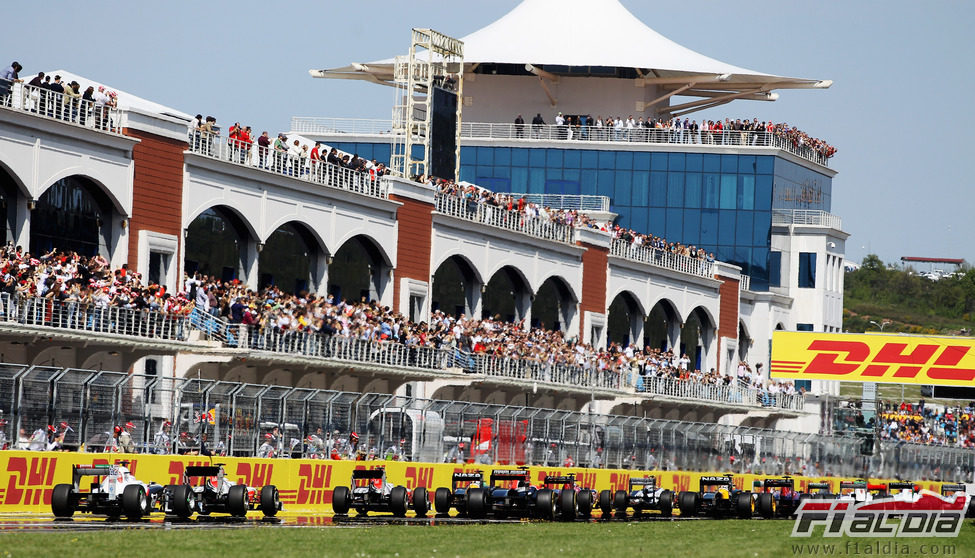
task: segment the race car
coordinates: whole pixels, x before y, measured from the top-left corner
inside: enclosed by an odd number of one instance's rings
[[[413,509],[418,517],[424,517],[429,510],[429,498],[426,488],[418,487],[411,492],[407,488],[387,483],[385,466],[371,469],[358,469],[353,471],[350,486],[338,486],[333,490],[332,505],[334,513],[338,515],[344,515],[354,508],[359,516],[366,516],[370,511],[381,512],[389,512],[398,517],[404,517],[409,509]]]
[[[484,475],[480,470],[473,472],[456,472],[452,475],[451,488],[441,487],[436,489],[434,496],[434,506],[437,513],[443,515],[448,515],[451,509],[455,509],[462,515],[467,514],[468,504],[468,493],[471,488],[484,488]]]
[[[234,484],[226,478],[223,463],[209,466],[187,466],[184,470],[182,484],[165,486],[157,503],[161,511],[185,519],[189,518],[195,513],[206,515],[213,513],[225,513],[235,517],[245,517],[248,511],[259,510],[267,517],[274,517],[282,508],[278,489],[273,485],[266,485],[259,490],[242,484]]]
[[[821,482],[816,482],[808,483],[807,486],[808,494],[811,499],[830,499],[835,496],[830,492],[831,488],[829,482],[823,481]]]
[[[840,494],[836,496],[841,500],[850,502],[861,503],[872,501],[877,498],[888,496],[888,485],[885,483],[870,483],[863,479],[858,479],[853,481],[841,481],[840,486]]]
[[[571,521],[581,517],[587,519],[591,516],[593,505],[596,499],[596,492],[589,488],[585,488],[577,485],[575,475],[571,474],[563,476],[546,475],[541,488],[551,490],[557,503],[557,513],[559,518],[566,521]]]
[[[133,476],[127,466],[127,460],[113,465],[72,465],[72,484],[63,483],[55,485],[51,497],[52,513],[59,518],[70,518],[76,511],[118,518],[124,514],[129,520],[138,520],[150,514],[156,497],[161,487],[155,484],[147,484],[140,481]],[[85,493],[81,490],[82,479],[89,476],[96,477]]]
[[[803,494],[795,490],[794,480],[788,476],[778,478],[767,478],[763,480],[757,480],[753,482],[752,496],[755,510],[759,516],[768,519],[775,517],[789,517],[795,514],[803,499],[808,498],[808,494]]]
[[[882,494],[886,496],[890,496],[895,500],[901,501],[914,502],[918,500],[921,490],[921,486],[913,482],[904,481],[887,482],[885,491]]]
[[[741,519],[751,518],[754,512],[754,505],[750,492],[734,489],[732,474],[715,476],[704,476],[700,478],[699,492],[681,492],[678,497],[678,507],[682,516],[689,517],[703,515],[720,518],[735,516]]]
[[[467,497],[468,515],[473,518],[485,517],[489,514],[500,520],[510,516],[523,517],[533,517],[550,520],[555,519],[557,511],[556,494],[551,489],[532,486],[530,482],[530,473],[526,467],[517,469],[497,469],[492,472],[488,488],[469,488]]]
[[[614,493],[610,490],[602,490],[599,495],[599,506],[603,513],[603,517],[609,518],[615,509],[617,515],[625,517],[629,508],[633,508],[635,515],[639,515],[645,510],[654,510],[659,511],[661,516],[668,517],[672,515],[674,500],[673,491],[666,489],[657,488],[656,477],[650,476],[641,478],[631,478],[629,482],[629,491],[618,490]]]
[[[971,484],[953,483],[943,483],[940,492],[943,497],[952,496],[963,496],[967,494],[969,498],[969,503],[966,512],[966,517],[975,517],[975,506],[973,506],[972,499],[975,498],[975,485]]]

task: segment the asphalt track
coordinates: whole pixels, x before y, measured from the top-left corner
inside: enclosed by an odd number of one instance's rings
[[[514,524],[539,520],[517,519],[477,519],[437,516],[400,518],[389,515],[372,515],[364,517],[283,512],[272,518],[264,518],[259,512],[248,515],[245,519],[226,516],[195,516],[191,519],[183,520],[156,513],[149,517],[138,521],[133,521],[81,514],[69,519],[55,519],[51,514],[33,513],[0,513],[0,532],[31,530],[73,532],[133,529],[232,529],[238,528],[277,527],[293,528],[308,527],[355,528],[389,525],[439,526],[481,524]],[[631,515],[626,519],[614,517],[613,521],[696,521],[704,518],[662,517],[658,515],[645,514],[635,518]],[[587,520],[577,520],[577,522],[594,522],[609,521],[597,517]]]

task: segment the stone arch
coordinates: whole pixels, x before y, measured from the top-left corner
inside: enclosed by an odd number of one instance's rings
[[[257,383],[257,370],[255,366],[251,365],[237,365],[228,370],[223,379],[224,380],[230,382],[237,382],[243,384],[252,384]]]
[[[644,345],[663,350],[671,350],[678,344],[683,322],[675,304],[669,298],[661,298],[655,302],[648,312],[644,327]]]
[[[381,301],[387,286],[391,283],[391,261],[383,248],[370,235],[358,234],[345,239],[328,259],[328,293],[335,296],[336,300],[345,299],[355,303],[361,299]]]
[[[42,182],[48,186],[37,192],[37,199],[39,199],[44,193],[58,182],[67,178],[76,177],[82,178],[90,182],[96,186],[110,203],[115,212],[122,216],[128,217],[128,212],[115,192],[107,185],[108,180],[100,175],[96,170],[89,167],[78,166],[74,166],[60,169]]]
[[[316,232],[304,222],[296,220],[283,222],[269,233],[259,246],[258,267],[258,287],[263,288],[267,286],[274,285],[286,292],[297,293],[304,291],[318,293],[323,285],[326,268],[327,249]]]
[[[123,234],[122,219],[126,217],[123,209],[111,191],[101,182],[85,174],[59,173],[58,178],[41,191],[36,200],[28,201],[27,209],[30,213],[30,252],[42,255],[54,248],[77,252],[85,256],[101,255],[111,260]]]
[[[490,280],[482,287],[482,318],[497,317],[503,321],[517,322],[530,317],[531,298],[533,294],[529,282],[522,271],[511,265],[505,265],[498,268],[491,276]]]
[[[624,346],[631,344],[641,344],[643,337],[643,328],[646,316],[645,311],[637,296],[630,291],[624,290],[617,294],[608,307],[607,326],[607,340],[612,343],[618,343]]]
[[[714,350],[717,334],[717,325],[710,311],[705,306],[696,306],[688,314],[684,321],[680,339],[680,353],[687,354],[690,359],[690,369],[700,369],[705,372],[716,364],[716,355]]]
[[[431,308],[456,317],[463,313],[468,316],[475,316],[481,302],[482,290],[484,283],[480,273],[471,260],[462,254],[454,254],[442,260],[435,269],[431,289]]]
[[[532,326],[552,330],[568,332],[579,331],[575,323],[579,298],[569,284],[561,275],[551,275],[543,282],[535,292],[532,298],[531,316]]]
[[[739,320],[738,329],[738,356],[739,360],[747,360],[749,351],[754,341],[748,330],[747,324],[743,320]]]
[[[3,162],[0,157],[0,216],[3,220],[3,226],[4,238],[0,239],[0,242],[13,241],[18,244],[20,234],[27,217],[27,206],[26,201],[30,196],[26,186],[14,170]]]
[[[233,279],[248,278],[257,259],[256,242],[257,236],[254,228],[237,209],[227,205],[214,205],[201,210],[190,222],[185,230],[184,249],[184,269],[189,275],[198,272],[228,281]]]

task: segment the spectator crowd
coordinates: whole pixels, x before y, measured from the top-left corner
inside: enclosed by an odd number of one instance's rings
[[[115,131],[119,123],[112,120],[112,112],[118,105],[118,97],[117,93],[102,86],[89,85],[83,89],[81,84],[76,81],[67,82],[58,75],[53,76],[40,72],[25,83],[20,74],[24,67],[16,61],[0,73],[0,106],[13,106],[13,88],[15,84],[23,84],[23,90],[17,107],[37,114],[103,130]]]
[[[929,404],[922,400],[915,404],[905,402],[897,403],[883,402],[880,407],[879,420],[882,440],[970,448],[975,448],[975,408],[971,405],[963,407],[950,407]]]

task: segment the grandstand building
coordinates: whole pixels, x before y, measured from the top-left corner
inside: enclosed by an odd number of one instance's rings
[[[74,101],[19,83],[0,99],[0,176],[7,240],[39,256],[54,248],[105,257],[115,270],[124,266],[174,293],[186,289],[185,274],[202,273],[249,286],[378,301],[416,322],[429,320],[433,312],[498,317],[530,327],[554,328],[599,348],[611,343],[649,345],[688,354],[694,368],[735,375],[739,361],[768,363],[772,330],[841,331],[845,233],[840,218],[830,212],[834,172],[823,154],[774,135],[723,134],[704,142],[702,134],[551,127],[555,114],[673,118],[733,101],[774,101],[778,89],[828,87],[828,82],[764,74],[719,62],[672,43],[641,23],[615,1],[605,2],[599,13],[626,24],[615,34],[573,33],[572,49],[546,34],[574,29],[573,8],[547,9],[543,0],[526,0],[505,17],[465,38],[459,179],[496,192],[531,194],[545,206],[570,208],[716,254],[714,261],[634,248],[609,231],[506,218],[503,210],[472,209],[425,183],[322,163],[312,169],[272,150],[242,149],[223,137],[186,133],[190,115],[118,91],[118,107]],[[130,371],[148,378],[193,377],[229,382],[531,406],[676,419],[818,429],[816,397],[781,397],[770,406],[746,388],[643,381],[633,372],[532,369],[517,359],[468,358],[433,350],[291,336],[262,336],[207,317],[168,318],[125,308],[102,308],[92,320],[73,320],[74,310],[12,290],[4,291],[0,336],[0,361],[58,373],[65,369]],[[367,159],[389,162],[391,122],[295,117],[289,137],[309,145],[315,141]],[[393,81],[391,61],[313,72],[319,76]],[[502,39],[516,32],[520,21],[546,21],[517,44]],[[808,391],[822,395],[837,387],[815,381]],[[538,112],[550,125],[534,127],[529,122]],[[526,127],[511,124],[518,113],[525,115]],[[100,85],[62,71],[65,79]]]

